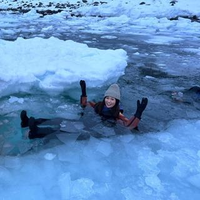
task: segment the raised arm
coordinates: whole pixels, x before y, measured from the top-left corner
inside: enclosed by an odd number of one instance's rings
[[[136,129],[138,126],[139,122],[141,119],[142,114],[146,107],[148,103],[148,99],[146,98],[142,98],[142,101],[137,100],[137,108],[136,112],[133,117],[129,118],[131,119],[126,118],[123,114],[120,113],[119,115],[119,119],[118,119],[122,124],[130,129]]]
[[[82,107],[86,107],[87,105],[87,99],[86,88],[86,84],[84,80],[80,80],[81,91],[80,102],[80,103]]]
[[[81,92],[80,103],[83,108],[85,108],[88,104],[93,107],[95,106],[95,103],[93,102],[88,102],[87,99],[86,84],[87,83],[83,80],[80,80]]]

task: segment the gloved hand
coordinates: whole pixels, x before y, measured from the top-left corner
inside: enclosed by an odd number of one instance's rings
[[[86,93],[86,84],[84,80],[81,80],[80,83],[81,88],[82,92],[82,95],[80,96],[86,97],[87,96]]]
[[[138,99],[137,102],[137,108],[136,112],[134,116],[138,118],[139,119],[141,119],[141,116],[146,107],[148,103],[148,99],[146,98],[142,98],[142,99],[141,103]]]

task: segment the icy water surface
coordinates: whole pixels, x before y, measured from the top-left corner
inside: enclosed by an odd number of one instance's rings
[[[18,23],[12,21],[5,23],[0,38],[7,40],[14,40],[18,37],[29,38],[39,37],[48,38],[52,36],[64,40],[73,40],[78,42],[85,43],[90,47],[102,49],[124,49],[128,54],[128,65],[124,74],[118,81],[122,94],[122,102],[125,112],[128,117],[132,116],[135,112],[137,99],[148,96],[149,104],[145,111],[140,126],[140,132],[144,133],[152,131],[156,131],[164,129],[167,123],[175,119],[198,119],[200,106],[189,97],[183,97],[189,99],[189,103],[184,104],[172,100],[171,95],[172,91],[181,91],[183,92],[191,87],[199,84],[200,71],[198,67],[195,71],[194,66],[199,66],[199,54],[192,50],[199,49],[198,43],[200,39],[195,35],[176,34],[164,32],[158,32],[150,33],[148,30],[130,29],[126,31],[122,29],[118,28],[107,31],[93,31],[88,27],[82,27],[82,31],[80,25],[75,25],[71,31],[64,21],[57,23],[46,20],[42,17],[40,24],[38,19],[31,21],[22,20]],[[39,93],[35,90],[35,95],[19,94],[13,94],[13,96],[20,98],[13,102],[10,96],[0,99],[0,105],[2,109],[1,124],[1,134],[5,141],[13,140],[21,141],[21,134],[19,114],[22,109],[28,110],[29,115],[47,118],[62,117],[70,119],[70,118],[78,120],[81,109],[78,105],[80,91],[77,87],[59,96],[54,97]],[[95,91],[89,90],[88,96],[94,99],[98,100],[102,99],[106,86]],[[172,36],[176,40],[169,40]]]
[[[121,76],[118,81],[122,94],[122,102],[126,117],[132,116],[135,112],[137,99],[144,97],[149,97],[149,104],[143,115],[139,126],[140,132],[131,132],[120,126],[113,127],[101,123],[99,119],[91,109],[87,109],[82,117],[82,109],[79,105],[80,90],[78,86],[62,93],[58,96],[50,96],[36,88],[30,92],[19,93],[0,98],[0,149],[1,153],[0,166],[0,194],[2,199],[39,199],[43,200],[50,199],[85,199],[89,200],[122,199],[130,200],[135,199],[186,200],[191,199],[198,200],[200,196],[199,189],[199,167],[200,157],[199,144],[200,140],[199,135],[199,103],[194,101],[190,94],[184,91],[192,86],[199,85],[200,72],[198,67],[194,69],[194,66],[199,66],[199,37],[195,34],[187,35],[183,33],[174,33],[166,31],[154,31],[143,28],[130,28],[126,26],[108,27],[107,30],[92,26],[88,23],[77,23],[73,25],[60,20],[44,18],[28,21],[21,16],[17,23],[14,18],[1,25],[0,38],[7,40],[14,40],[18,37],[30,38],[39,37],[48,38],[52,36],[65,40],[72,40],[86,44],[91,47],[103,49],[117,49],[121,48],[127,51],[128,57],[128,65],[125,71],[125,75]],[[25,137],[27,129],[21,129],[19,115],[22,109],[27,110],[29,116],[48,118],[58,117],[68,119],[63,124],[64,129],[66,124],[73,131],[74,126],[87,134],[91,135],[90,140],[76,141],[76,135],[60,134],[59,139],[53,138],[30,141]],[[105,86],[100,88],[88,89],[88,99],[101,100],[107,87]],[[185,103],[173,100],[171,95],[172,91],[182,91]],[[107,138],[98,139],[98,133],[105,134]]]

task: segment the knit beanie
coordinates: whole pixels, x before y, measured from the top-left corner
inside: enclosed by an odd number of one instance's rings
[[[112,84],[107,90],[105,93],[104,97],[109,96],[114,98],[120,100],[120,90],[118,85],[116,84]]]

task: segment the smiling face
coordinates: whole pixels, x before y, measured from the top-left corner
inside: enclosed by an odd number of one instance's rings
[[[108,96],[106,96],[105,99],[105,104],[107,108],[111,108],[115,106],[116,102],[116,99],[112,97]]]

